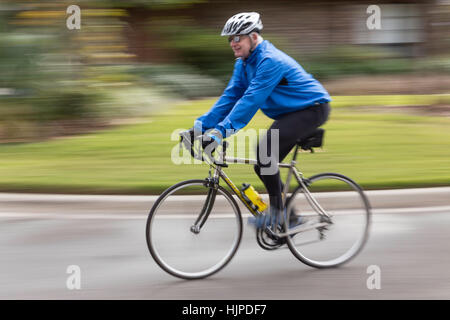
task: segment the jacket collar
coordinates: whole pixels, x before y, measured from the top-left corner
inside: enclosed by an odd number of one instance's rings
[[[247,63],[252,63],[256,61],[256,58],[262,50],[266,47],[268,42],[267,40],[263,40],[260,44],[256,46],[256,47],[253,51],[249,56],[248,58],[244,60]]]

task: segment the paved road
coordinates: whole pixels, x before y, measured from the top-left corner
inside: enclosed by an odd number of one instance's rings
[[[252,229],[245,225],[243,240],[238,252],[229,265],[217,274],[207,279],[192,281],[176,279],[160,269],[149,255],[144,236],[146,214],[155,197],[106,197],[0,194],[0,299],[450,299],[450,187],[401,191],[380,191],[368,193],[374,208],[371,237],[363,252],[347,265],[337,269],[317,270],[302,264],[286,248],[271,252],[262,250],[256,243]],[[80,266],[81,273],[81,290],[68,290],[66,284],[69,276],[66,269],[72,265]],[[367,285],[367,267],[377,264],[381,273],[381,289],[368,290]]]

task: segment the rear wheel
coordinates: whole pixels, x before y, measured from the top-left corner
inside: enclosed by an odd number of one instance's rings
[[[313,200],[309,202],[306,191],[300,186],[293,192],[287,203],[287,212],[302,216],[304,223],[297,230],[304,228],[306,231],[297,233],[286,238],[290,250],[299,260],[308,265],[318,268],[334,267],[344,264],[356,256],[364,246],[368,238],[371,215],[371,210],[369,202],[362,189],[351,179],[343,175],[332,173],[323,173],[311,177],[305,181]],[[314,228],[325,221],[324,217],[318,214],[314,200],[330,216],[331,224]],[[334,192],[326,192],[326,190],[334,190]]]

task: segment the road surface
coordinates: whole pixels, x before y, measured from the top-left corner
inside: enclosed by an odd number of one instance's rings
[[[81,196],[0,194],[0,299],[234,299],[443,299],[450,299],[450,188],[432,188],[401,191],[378,191],[368,192],[374,209],[370,238],[364,250],[348,264],[336,269],[317,270],[301,263],[286,249],[265,252],[256,243],[253,229],[245,224],[243,238],[238,252],[229,265],[210,278],[192,281],[177,279],[161,270],[149,255],[145,239],[146,216],[156,197],[124,196]],[[369,289],[367,283],[374,269],[379,268],[379,289]],[[78,268],[80,289],[69,290],[74,270],[70,266]]]

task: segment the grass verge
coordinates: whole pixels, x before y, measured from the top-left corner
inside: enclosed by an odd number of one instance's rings
[[[210,108],[214,100],[208,99],[179,104],[146,118],[144,122],[83,135],[27,144],[0,144],[0,191],[19,192],[83,193],[102,194],[157,194],[174,183],[187,179],[205,178],[209,169],[205,164],[191,165],[184,164],[176,165],[171,161],[171,155],[178,147],[175,130],[189,128],[196,117]],[[300,155],[298,168],[307,176],[322,172],[337,172],[351,177],[365,188],[371,189],[443,186],[450,185],[450,118],[421,116],[405,113],[383,113],[351,107],[365,105],[397,105],[411,102],[411,96],[378,96],[375,100],[363,96],[353,97],[334,97],[330,119],[324,127],[326,132],[324,149],[312,154],[304,153]],[[260,190],[264,189],[249,165],[231,165],[226,171],[235,183],[249,182]],[[272,121],[259,112],[246,129],[267,128]],[[449,95],[420,96],[420,103],[425,104],[438,99],[438,104]],[[246,155],[253,156],[254,141],[250,141],[246,150],[238,149]]]

